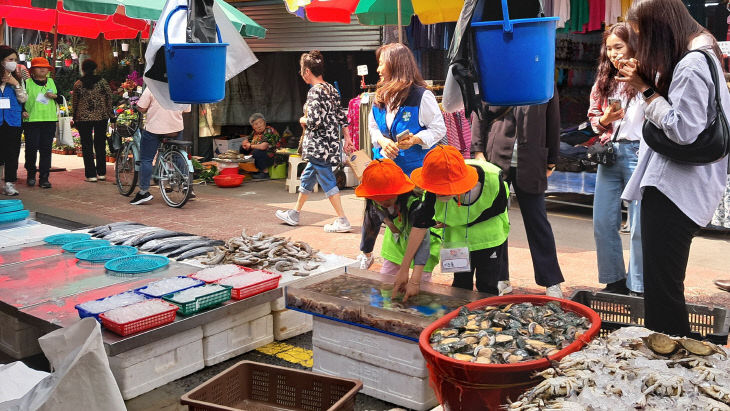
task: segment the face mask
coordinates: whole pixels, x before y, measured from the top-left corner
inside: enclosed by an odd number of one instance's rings
[[[11,61],[9,62],[5,62],[4,65],[5,69],[10,72],[12,72],[16,69],[17,65],[17,62]]]

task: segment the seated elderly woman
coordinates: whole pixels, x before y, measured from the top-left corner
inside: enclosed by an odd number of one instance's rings
[[[273,165],[275,152],[280,146],[280,134],[272,127],[267,125],[264,116],[260,113],[255,113],[250,116],[249,121],[253,129],[253,133],[249,136],[245,137],[239,152],[246,155],[252,154],[255,162],[254,163],[259,172],[253,174],[253,179],[269,179],[268,169]]]

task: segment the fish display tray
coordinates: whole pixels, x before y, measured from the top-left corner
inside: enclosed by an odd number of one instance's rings
[[[20,210],[16,211],[0,213],[0,224],[12,223],[24,220],[28,218],[29,214],[29,210]]]
[[[126,336],[174,322],[176,315],[176,311],[180,308],[176,305],[170,303],[170,309],[166,311],[124,323],[119,323],[112,321],[106,317],[104,313],[99,314],[99,318],[103,326],[109,330],[121,336]]]
[[[223,285],[220,285],[226,289],[195,297],[195,300],[188,302],[180,302],[173,300],[174,295],[179,292],[167,294],[161,298],[166,301],[179,307],[180,308],[179,313],[186,316],[195,314],[207,308],[218,305],[231,299],[231,291],[232,287]]]
[[[620,328],[628,326],[644,326],[644,301],[643,297],[628,296],[608,293],[596,292],[589,290],[578,290],[571,296],[571,300],[589,307],[598,313],[602,320],[600,336],[603,337]],[[725,346],[728,342],[728,334],[730,327],[730,317],[726,308],[712,307],[687,303],[687,307],[691,331],[701,334],[708,341]]]
[[[489,295],[456,288],[426,283],[421,283],[421,293],[406,305],[398,298],[392,298],[393,277],[347,267],[347,272],[341,268],[313,277],[306,278],[286,286],[286,302],[287,308],[389,334],[416,342],[422,330],[442,316],[471,301],[485,298]]]
[[[243,271],[248,272],[263,271],[263,272],[271,275],[271,278],[246,286],[232,288],[231,293],[231,298],[235,300],[240,300],[277,288],[281,275],[262,270],[256,270],[246,267],[242,267]],[[226,277],[227,278],[235,277],[234,276]],[[216,281],[219,282],[223,280],[223,279]]]
[[[64,244],[61,248],[65,251],[74,253],[85,250],[85,249],[96,248],[110,245],[110,241],[98,239],[94,239],[92,240],[85,240],[72,242]]]
[[[248,361],[242,361],[180,397],[182,405],[188,405],[190,411],[234,411],[238,410],[257,411],[276,411],[286,409],[321,411],[335,411],[354,410],[356,394],[362,389],[362,383],[357,380],[335,377],[317,373]]]
[[[144,254],[146,255],[133,255],[115,258],[110,260],[105,263],[105,268],[110,271],[121,273],[132,274],[148,272],[167,266],[169,263],[169,259],[164,256]]]
[[[79,318],[93,317],[94,318],[101,323],[99,316],[102,312],[93,312],[85,309],[81,307],[81,303],[74,306],[74,307],[77,311],[79,315]],[[95,300],[95,301],[99,301],[109,297],[111,296],[106,296],[108,297],[103,297]],[[120,307],[116,307],[114,308],[118,308]],[[145,298],[147,298],[146,295]]]
[[[86,240],[90,239],[92,235],[85,233],[65,233],[63,234],[58,234],[49,236],[44,238],[43,241],[50,244],[57,245],[63,245],[67,243]]]
[[[77,252],[75,256],[77,259],[92,262],[105,262],[115,258],[133,255],[137,254],[138,251],[136,247],[128,246],[103,246],[94,248],[87,249]]]
[[[148,286],[144,286],[136,289],[134,291],[140,294],[144,295],[149,298],[162,298],[164,295],[158,295],[150,293],[146,290]],[[181,288],[165,294],[166,295],[172,294],[205,284],[205,282],[201,280],[193,279],[199,282],[198,283],[191,285],[187,287]],[[178,276],[175,278],[191,278],[186,276]]]

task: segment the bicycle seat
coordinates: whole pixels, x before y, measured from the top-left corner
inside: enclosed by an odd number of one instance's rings
[[[185,141],[170,139],[164,138],[162,141],[163,144],[171,144],[184,146],[188,146],[193,144],[192,141]]]

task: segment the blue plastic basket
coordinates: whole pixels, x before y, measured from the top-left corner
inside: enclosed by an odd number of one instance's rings
[[[66,233],[64,234],[58,234],[46,237],[42,240],[47,243],[55,245],[63,245],[67,243],[91,239],[91,235],[86,233]]]
[[[130,246],[100,246],[102,247],[90,248],[77,252],[75,256],[77,259],[92,262],[105,262],[115,258],[133,255],[138,253],[137,248]]]
[[[78,311],[79,317],[79,318],[94,317],[97,321],[101,322],[99,318],[99,314],[106,311],[97,312],[93,312],[86,310],[80,306],[84,303],[82,303],[80,304],[75,305],[75,309]],[[108,297],[103,297],[96,300],[94,301],[99,301],[112,296],[106,296]],[[146,300],[147,296],[142,295]]]
[[[28,218],[29,214],[29,210],[19,210],[21,211],[16,211],[4,213],[0,214],[0,224],[12,223],[15,222],[22,221]]]
[[[186,287],[171,291],[167,293],[158,295],[156,294],[148,293],[146,290],[148,286],[152,284],[152,282],[146,286],[133,290],[140,294],[144,295],[149,298],[161,298],[163,295],[172,294],[191,288],[207,284],[203,280],[192,279],[196,281],[196,284]],[[177,278],[190,278],[192,277],[181,276],[177,276]]]
[[[110,271],[121,273],[132,274],[148,272],[167,266],[169,263],[169,259],[163,256],[148,254],[141,254],[115,258],[105,263],[105,268]]]
[[[87,240],[77,241],[69,243],[64,244],[61,248],[65,251],[75,253],[86,249],[102,247],[103,246],[109,246],[110,242],[106,240],[96,239],[92,240]]]
[[[16,202],[18,203],[0,204],[0,213],[6,213],[18,211],[23,210],[24,207],[22,202]]]
[[[10,199],[8,200],[0,200],[0,210],[5,207],[12,206],[19,204],[22,205],[22,200],[18,199]]]

